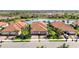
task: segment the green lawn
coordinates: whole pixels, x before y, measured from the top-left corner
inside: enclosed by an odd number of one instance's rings
[[[46,19],[53,20],[64,20],[64,18],[48,18]]]
[[[55,39],[49,39],[49,42],[65,42],[65,40]]]
[[[67,19],[65,18],[25,18],[25,20],[28,19],[26,20],[30,19],[28,20],[34,19],[38,19],[36,20],[41,19]]]
[[[30,39],[17,39],[13,40],[13,42],[30,42],[32,40]]]
[[[33,19],[38,20],[42,19],[53,20],[64,20],[64,18],[26,18],[28,19],[24,19],[26,20],[30,21],[28,20],[35,20]]]
[[[28,18],[26,19],[23,20],[29,21],[33,19],[34,18]]]

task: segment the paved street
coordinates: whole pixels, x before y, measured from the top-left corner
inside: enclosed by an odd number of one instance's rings
[[[79,39],[78,42],[72,41],[72,39],[68,39],[68,41],[66,42],[48,42],[48,39],[31,39],[31,42],[13,42],[10,40],[11,41],[7,41],[0,43],[0,47],[3,48],[35,48],[39,46],[43,46],[49,48],[56,48],[60,46],[64,43],[68,44],[69,46],[69,48],[79,48]],[[5,36],[0,36],[0,40],[5,39],[7,38],[8,40],[12,38],[14,38],[14,36],[7,37]]]
[[[2,49],[3,48],[35,48],[39,46],[43,46],[49,48],[57,48],[58,47],[64,43],[68,44],[70,48],[79,48],[79,42],[73,42],[75,41],[71,42],[73,41],[63,42],[13,42],[9,41],[11,42],[6,42],[0,43]]]

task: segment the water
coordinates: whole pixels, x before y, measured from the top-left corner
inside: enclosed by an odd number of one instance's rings
[[[33,19],[35,20],[26,21],[26,23],[31,24],[34,22],[44,22],[42,21],[49,22],[47,21],[53,22],[55,20],[43,19]]]
[[[60,21],[60,22],[63,21],[63,20],[59,20],[53,19],[33,19],[35,20],[26,21],[27,24],[32,24],[34,22],[46,22],[46,24],[49,20],[49,22]],[[71,24],[77,20],[71,20],[73,19],[69,20],[69,22],[66,21],[68,20],[64,20],[65,21],[66,24]]]

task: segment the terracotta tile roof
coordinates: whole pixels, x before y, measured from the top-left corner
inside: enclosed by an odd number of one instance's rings
[[[1,31],[2,32],[10,32],[18,30],[22,30],[18,27],[17,26],[16,24],[12,24],[8,26],[8,27]]]
[[[37,22],[40,24],[45,27],[47,27],[47,25],[43,22]]]
[[[68,25],[66,25],[61,29],[64,31],[73,32],[77,31],[75,29]]]
[[[5,26],[9,23],[4,22],[0,22],[0,26]]]
[[[32,30],[31,28],[31,31],[47,31],[46,25],[47,26],[45,23],[41,22],[33,22],[31,26]]]
[[[67,32],[71,31],[69,32],[75,32],[76,30],[72,27],[68,25],[64,24],[64,22],[54,22],[50,24],[52,24],[52,26],[54,26],[56,28],[60,29],[64,31],[69,31]]]
[[[62,28],[60,27],[64,26],[64,22],[61,22],[57,21],[50,24],[53,24],[51,25],[57,28]]]
[[[15,23],[11,24],[7,27],[0,32],[9,32],[18,31],[25,27],[26,24],[23,22],[17,22],[19,23]]]
[[[24,22],[19,22],[15,24],[20,28],[21,28],[25,27],[26,23]]]

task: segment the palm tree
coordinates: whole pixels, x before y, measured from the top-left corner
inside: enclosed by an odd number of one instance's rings
[[[69,44],[68,46],[65,42],[64,44],[56,48],[69,48]]]

